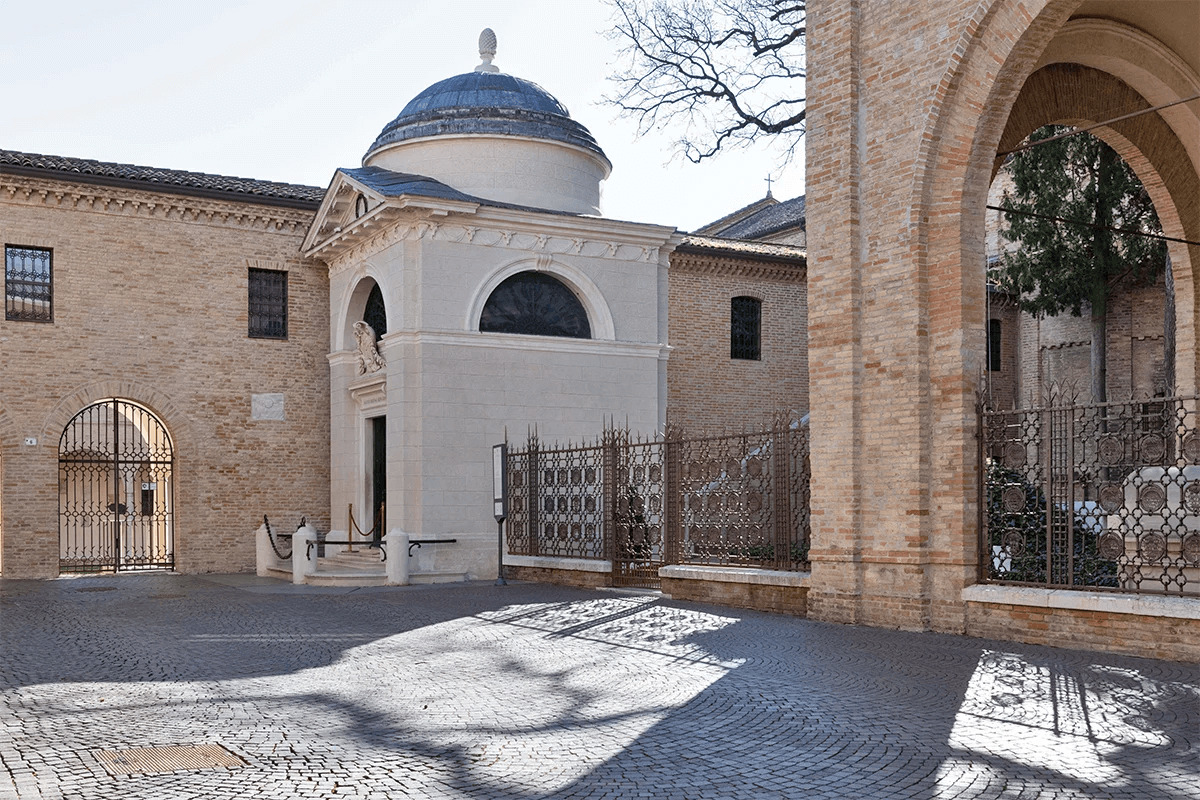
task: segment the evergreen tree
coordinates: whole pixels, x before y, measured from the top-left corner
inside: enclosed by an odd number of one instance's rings
[[[1037,316],[1052,316],[1067,312],[1080,317],[1087,310],[1091,323],[1091,393],[1094,402],[1106,402],[1106,335],[1109,298],[1121,287],[1152,284],[1161,275],[1167,261],[1164,241],[1135,235],[1115,233],[1112,229],[1161,234],[1161,226],[1150,198],[1133,171],[1110,147],[1085,132],[1017,152],[1008,166],[1014,185],[999,205],[1027,214],[1001,214],[1001,236],[1019,247],[1004,253],[994,279],[999,287],[1017,296],[1020,309]],[[1030,135],[1030,141],[1041,141],[1069,129],[1047,125]]]

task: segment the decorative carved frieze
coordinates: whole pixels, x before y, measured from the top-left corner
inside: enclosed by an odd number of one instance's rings
[[[276,232],[287,235],[302,234],[312,222],[313,213],[308,211],[166,194],[87,184],[76,184],[4,174],[0,178],[0,202],[84,211],[113,215],[126,216]]]
[[[670,267],[672,271],[743,277],[792,283],[803,282],[806,276],[806,268],[803,263],[789,264],[772,261],[760,261],[751,256],[741,258],[726,256],[711,256],[680,253],[677,251],[671,254]]]
[[[659,264],[662,248],[611,240],[589,238],[474,224],[469,225],[414,218],[410,220],[400,220],[327,261],[331,274],[337,274],[397,242],[406,241],[446,242],[507,249],[550,256],[559,255],[571,255],[594,258],[605,258]]]

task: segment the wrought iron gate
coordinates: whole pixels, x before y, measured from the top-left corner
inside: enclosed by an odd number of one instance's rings
[[[161,421],[150,410],[129,401],[111,398],[83,408],[65,427],[59,443],[59,493],[60,571],[65,572],[102,572],[173,567],[173,450],[170,436]]]

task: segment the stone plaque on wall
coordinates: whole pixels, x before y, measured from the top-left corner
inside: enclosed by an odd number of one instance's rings
[[[285,420],[284,399],[284,393],[272,393],[270,394],[252,394],[251,403],[251,420]]]

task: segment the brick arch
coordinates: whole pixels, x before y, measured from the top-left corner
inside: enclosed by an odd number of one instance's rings
[[[1159,114],[1147,114],[1094,130],[1093,134],[1111,146],[1135,171],[1153,201],[1166,235],[1200,242],[1200,181],[1186,148],[1170,125]],[[1056,62],[1038,70],[1030,76],[1018,96],[998,145],[1002,152],[1018,145],[1027,135],[1043,125],[1054,123],[1088,125],[1151,106],[1139,92],[1112,74],[1094,68]],[[1177,308],[1177,383],[1188,394],[1195,385],[1200,356],[1195,347],[1200,320],[1197,315],[1195,258],[1200,258],[1200,247],[1170,243],[1168,247],[1171,257]]]
[[[105,398],[114,397],[130,400],[145,406],[163,422],[171,436],[174,451],[177,457],[184,455],[195,440],[187,415],[179,404],[169,395],[153,386],[140,381],[120,379],[104,379],[86,384],[65,396],[48,412],[41,426],[42,440],[57,446],[63,431],[74,416],[82,409]]]
[[[938,629],[963,630],[966,610],[951,599],[959,586],[973,582],[978,558],[975,533],[977,528],[976,397],[985,365],[984,298],[985,207],[998,145],[1009,111],[1043,51],[1082,0],[1045,0],[1023,3],[989,0],[978,4],[955,47],[945,46],[950,55],[928,106],[910,187],[909,220],[919,278],[917,347],[921,394],[917,404],[920,434],[913,444],[919,448],[921,498],[915,519],[926,558],[941,563],[941,570],[922,570],[923,595],[936,599],[928,610],[928,625]]]

